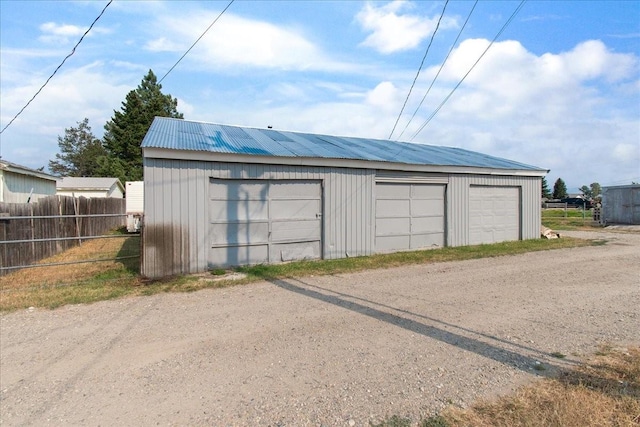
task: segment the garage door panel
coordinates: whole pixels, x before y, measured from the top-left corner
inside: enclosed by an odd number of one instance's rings
[[[411,194],[412,198],[436,200],[444,200],[444,185],[413,185],[411,188]]]
[[[431,217],[413,218],[411,222],[411,234],[436,233],[441,233],[444,228],[444,216],[438,216],[436,217]]]
[[[411,249],[416,249],[432,247],[444,247],[444,238],[442,233],[431,233],[429,234],[415,234],[411,236]]]
[[[210,184],[209,191],[210,198],[221,200],[261,200],[265,198],[268,186],[266,183],[262,182],[236,181],[230,181],[226,182],[213,182]]]
[[[268,222],[253,222],[249,223],[236,223],[210,224],[211,245],[223,245],[228,244],[268,243],[269,227]]]
[[[271,219],[277,220],[282,219],[315,219],[319,213],[321,213],[319,200],[271,200]]]
[[[379,218],[410,217],[411,209],[410,200],[376,200],[376,216]]]
[[[411,216],[415,218],[415,217],[426,216],[444,216],[444,204],[443,199],[437,200],[411,199]]]
[[[383,183],[378,183],[376,186],[376,200],[390,199],[394,200],[399,199],[409,199],[411,194],[411,188],[405,184]]]
[[[376,252],[389,252],[410,249],[411,245],[410,235],[401,236],[397,235],[392,236],[376,236]]]
[[[469,244],[477,244],[516,240],[520,239],[520,190],[516,187],[472,187],[469,192],[469,204],[470,208],[469,219],[470,228],[469,233]]]
[[[268,220],[268,204],[264,201],[257,200],[235,201],[231,200],[227,201],[223,201],[211,200],[209,207],[209,218],[211,222],[260,220]]]
[[[313,199],[317,198],[319,183],[315,182],[274,182],[270,185],[269,194],[272,199],[305,199],[309,198]]]
[[[247,245],[243,246],[239,245],[231,245],[224,247],[214,247],[209,249],[209,263],[217,266],[250,265],[267,263],[269,254],[268,245],[264,244],[265,245]]]
[[[314,241],[312,242],[305,242],[285,243],[275,244],[271,245],[271,249],[270,258],[273,263],[293,261],[295,260],[314,259],[320,258],[321,251],[320,250],[320,241]]]
[[[281,242],[285,241],[298,240],[302,241],[307,240],[320,240],[320,227],[319,220],[312,221],[297,221],[275,222],[272,223],[271,239],[272,242]]]
[[[440,184],[406,183],[377,183],[376,188],[376,252],[385,252],[415,249],[436,246],[444,246],[445,212],[444,201],[445,197],[445,186]]]
[[[376,220],[376,230],[378,236],[392,235],[399,234],[404,234],[408,235],[411,231],[411,221],[408,217],[406,218],[380,218]]]

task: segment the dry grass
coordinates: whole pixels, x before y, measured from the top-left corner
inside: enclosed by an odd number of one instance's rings
[[[40,267],[23,269],[0,277],[0,310],[10,310],[32,306],[53,308],[68,303],[90,302],[113,298],[130,293],[132,289],[140,286],[138,275],[138,258],[123,260]],[[41,260],[39,264],[57,263],[97,259],[106,259],[136,255],[139,254],[139,237],[123,237],[88,240],[79,246],[49,258]]]
[[[640,347],[625,349],[605,349],[575,370],[563,372],[557,378],[543,380],[531,386],[521,388],[515,394],[503,397],[493,402],[481,402],[468,409],[449,408],[439,416],[423,422],[422,426],[437,425],[447,426],[510,427],[556,426],[561,427],[607,426],[636,427],[640,426]]]

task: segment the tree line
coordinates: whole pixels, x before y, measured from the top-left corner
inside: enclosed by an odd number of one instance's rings
[[[543,176],[542,181],[542,197],[548,199],[562,199],[568,197],[567,188],[565,182],[559,177],[555,182],[553,188],[553,192],[550,191],[546,180]],[[589,186],[583,185],[580,189],[583,198],[587,200],[596,200],[600,198],[601,194],[601,185],[597,182],[592,182]]]
[[[140,145],[155,116],[178,118],[182,119],[184,114],[177,112],[177,99],[161,92],[162,87],[151,69],[138,86],[127,94],[119,111],[115,110],[113,116],[104,126],[104,135],[102,139],[96,138],[91,129],[88,118],[78,121],[76,127],[67,128],[63,137],[58,136],[58,144],[60,152],[56,154],[54,160],[49,161],[49,170],[53,175],[76,177],[117,177],[123,182],[141,180],[143,175],[142,166],[142,155]]]

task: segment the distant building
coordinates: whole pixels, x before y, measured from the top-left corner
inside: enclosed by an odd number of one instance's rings
[[[606,224],[617,224],[640,225],[640,183],[631,185],[604,187],[602,189],[602,221]]]
[[[121,181],[117,178],[107,177],[108,178],[96,177],[65,177],[57,181],[57,194],[66,196],[92,198],[124,198],[124,187]]]
[[[23,203],[34,202],[41,198],[56,194],[56,177],[47,173],[9,162],[4,160],[0,160],[0,202],[15,203]]]

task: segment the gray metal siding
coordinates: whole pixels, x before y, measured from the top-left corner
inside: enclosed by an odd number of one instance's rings
[[[374,216],[373,193],[375,170],[253,164],[206,162],[144,158],[145,193],[144,250],[142,274],[149,277],[158,277],[204,271],[208,268],[207,261],[209,244],[207,240],[209,223],[208,190],[209,178],[275,180],[318,180],[323,182],[323,258],[330,259],[373,254],[373,220]]]
[[[32,176],[5,171],[4,170],[2,183],[3,187],[3,201],[9,203],[26,203],[32,190],[31,202],[35,202],[40,198],[56,194],[56,181],[52,180],[48,180]]]
[[[472,185],[481,186],[494,186],[519,187],[521,196],[521,236],[522,240],[539,238],[541,219],[540,201],[541,187],[541,178],[535,177],[494,176],[472,175],[451,175],[447,192],[447,229],[448,237],[447,241],[449,246],[464,246],[470,244],[469,225],[470,209],[469,198],[469,190]]]
[[[640,185],[628,185],[630,186],[604,187],[602,193],[602,217],[605,223],[610,224],[640,224]]]

